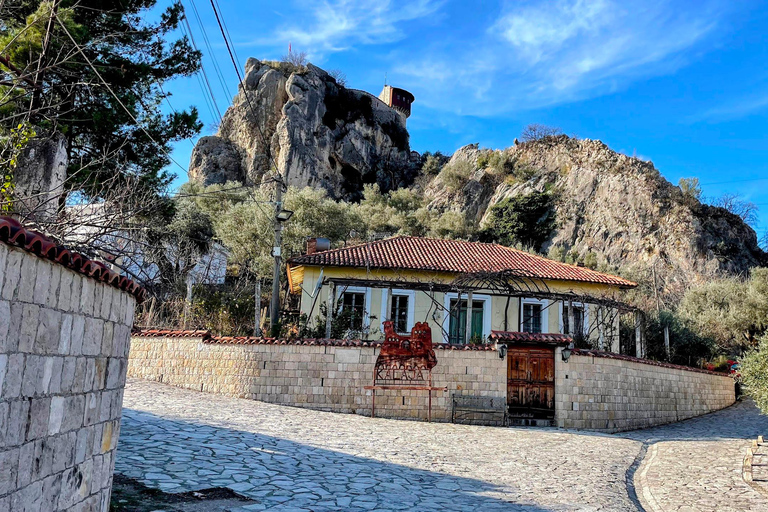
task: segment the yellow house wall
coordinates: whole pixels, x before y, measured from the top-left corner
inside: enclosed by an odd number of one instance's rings
[[[341,267],[325,267],[323,271],[324,280],[355,279],[449,283],[456,277],[453,273],[377,270],[368,273],[364,269]],[[415,291],[414,299],[414,322],[428,321],[433,334],[433,342],[438,343],[445,342],[443,331],[445,294],[441,292],[434,292],[434,301],[427,292]],[[310,296],[320,276],[320,267],[305,266],[302,286],[300,311],[309,316],[309,325],[316,326],[321,304],[326,304],[330,287],[326,285],[321,288],[316,299]],[[549,291],[563,293],[569,292],[581,295],[605,296],[618,290],[614,287],[589,283],[581,283],[562,281],[545,281]],[[383,332],[381,324],[382,288],[371,288],[369,296],[371,301],[366,302],[369,316],[369,328],[367,339],[375,340],[383,338]],[[490,309],[491,315],[490,330],[504,330],[504,311],[507,305],[507,297],[492,296]],[[555,301],[546,301],[547,319],[547,332],[561,333],[560,318],[560,306]],[[513,297],[509,300],[506,331],[520,331],[520,298]],[[597,317],[597,305],[588,305],[588,319],[591,324]],[[486,290],[476,290],[475,295],[489,294]],[[609,350],[618,351],[618,346],[605,346]],[[337,294],[345,287],[337,284]],[[618,315],[614,331],[618,334]],[[403,289],[407,289],[407,285],[403,284]],[[435,301],[439,306],[435,308]]]

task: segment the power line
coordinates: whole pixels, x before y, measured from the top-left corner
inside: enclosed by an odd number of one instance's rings
[[[215,0],[216,7],[217,7],[219,12],[222,13],[222,23],[226,32],[226,34],[230,41],[232,41],[232,38],[230,34],[225,20],[223,16],[223,12],[219,4],[218,0]],[[235,48],[233,43],[232,49],[238,62],[240,62],[240,60],[238,56]]]
[[[214,0],[210,0],[214,13],[229,55],[237,76],[242,91],[251,112],[256,120],[258,120],[257,113],[251,102],[244,83],[234,54],[233,47],[227,37],[225,29]],[[277,165],[272,156],[269,144],[258,122],[254,122],[263,143],[268,162],[272,164],[277,171]],[[279,172],[276,172],[276,177],[279,187],[284,187],[284,183],[282,177]]]
[[[209,93],[217,114],[220,122],[222,117],[220,109],[218,107],[213,90],[211,86],[206,72],[201,59],[200,65],[200,69]],[[198,47],[196,43],[186,13],[186,9],[184,9],[184,14],[183,18],[188,30],[191,42],[196,51],[199,51]]]
[[[189,0],[194,14],[203,37],[204,42],[208,51],[208,55],[211,60],[212,61],[222,89],[227,97],[228,97],[229,92],[226,85],[226,81],[221,70],[209,39],[204,24],[202,23],[202,19],[196,6],[195,0]]]
[[[709,185],[721,185],[726,184],[739,183],[759,181],[764,181],[768,180],[768,177],[761,178],[753,178],[727,181],[717,182],[701,183],[702,186]]]

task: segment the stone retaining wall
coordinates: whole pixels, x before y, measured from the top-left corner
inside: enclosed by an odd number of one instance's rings
[[[730,406],[735,402],[735,389],[733,379],[727,375],[682,367],[649,362],[630,357],[587,350],[584,354],[574,353],[567,363],[563,362],[558,349],[555,362],[556,388],[556,418],[558,427],[587,429],[608,432],[614,432],[648,427],[682,420],[708,413]]]
[[[127,375],[197,390],[288,405],[331,411],[370,415],[372,393],[362,388],[370,384],[375,361],[379,351],[377,343],[324,341],[293,343],[243,338],[212,338],[205,332],[178,332],[170,336],[158,330],[154,335],[134,336]],[[728,376],[593,351],[586,355],[573,354],[568,363],[563,362],[558,348],[555,355],[556,426],[611,432],[645,427],[681,420],[723,408],[734,403],[734,381]],[[436,351],[438,363],[433,371],[434,385],[448,387],[448,393],[434,393],[433,419],[450,421],[450,394],[457,393],[507,398],[507,359],[499,359],[497,350],[448,349],[438,345]],[[376,404],[377,416],[414,419],[426,417],[427,393],[423,391],[378,391]],[[498,416],[477,415],[468,419],[489,424],[496,424]]]
[[[94,265],[77,273],[63,263],[51,261],[56,255],[70,256],[61,248],[30,244],[25,250],[0,243],[0,511],[108,511],[116,445],[119,433],[123,393],[135,299],[134,295],[93,278],[107,273]],[[15,242],[23,244],[25,232],[14,228]],[[45,247],[46,259],[27,251],[40,251]]]
[[[371,391],[363,388],[372,384],[373,369],[380,348],[372,343],[349,346],[334,342],[310,345],[264,343],[258,344],[210,343],[199,337],[133,337],[128,372],[129,376],[158,381],[180,387],[269,402],[329,411],[371,415]],[[450,397],[452,393],[506,397],[506,360],[501,360],[495,350],[451,350],[437,349],[438,364],[433,370],[433,386],[448,388],[448,392],[433,392],[433,420],[450,420]],[[426,419],[428,395],[426,391],[380,391],[376,394],[376,416],[397,418]],[[500,419],[497,415],[473,418],[493,423]]]

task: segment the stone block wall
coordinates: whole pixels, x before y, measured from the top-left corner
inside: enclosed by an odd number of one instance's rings
[[[735,403],[735,391],[733,379],[727,375],[660,363],[655,363],[630,357],[588,350],[583,354],[574,353],[567,363],[562,361],[559,348],[555,358],[555,402],[557,426],[611,432],[638,429],[682,420],[719,410]]]
[[[345,346],[341,343],[329,342],[322,344],[283,344],[273,343],[243,344],[210,342],[198,337],[133,337],[127,375],[187,388],[238,397],[322,410],[371,415],[371,391],[363,388],[372,384],[374,365],[380,349],[374,343],[357,346]],[[500,360],[496,350],[463,350],[437,349],[438,364],[433,370],[433,386],[448,388],[448,392],[433,392],[432,411],[434,420],[450,421],[452,393],[500,397],[506,397],[506,360]],[[397,418],[426,419],[428,396],[426,391],[396,390],[378,390],[376,396],[376,416]],[[499,417],[485,415],[473,419],[486,423],[499,421]]]
[[[127,375],[191,389],[268,402],[330,411],[371,415],[371,391],[363,388],[371,384],[374,365],[379,351],[377,344],[327,341],[292,343],[261,340],[245,343],[227,342],[228,338],[212,339],[205,332],[192,334],[134,336]],[[555,402],[556,426],[610,432],[647,427],[685,419],[727,407],[735,401],[733,380],[728,376],[597,351],[575,352],[565,364],[558,348],[555,355]],[[437,345],[437,365],[433,370],[434,385],[448,388],[448,393],[433,393],[433,420],[450,421],[452,393],[507,398],[507,359],[500,359],[496,350],[449,349]],[[402,390],[376,392],[376,416],[426,420],[427,392]],[[483,414],[466,419],[487,424],[498,424],[499,416]]]
[[[135,299],[131,294],[54,262],[0,242],[0,511],[108,511],[115,452],[119,432],[122,402]]]

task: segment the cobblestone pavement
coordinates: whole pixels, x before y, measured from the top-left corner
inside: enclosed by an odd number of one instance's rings
[[[725,410],[678,423],[620,434],[625,437],[645,442],[649,446],[646,455],[637,470],[634,478],[638,496],[644,508],[649,512],[703,512],[768,511],[768,498],[754,490],[742,478],[742,467],[746,449],[757,436],[768,434],[768,417],[761,415],[751,401],[743,401]]]
[[[257,502],[234,510],[300,511],[362,510],[605,511],[633,511],[639,508],[626,483],[626,475],[647,444],[655,440],[634,475],[638,494],[647,510],[762,510],[762,497],[739,479],[744,448],[760,429],[768,433],[768,424],[750,404],[741,404],[722,412],[678,424],[612,436],[541,428],[502,428],[390,420],[321,412],[217,396],[132,379],[126,388],[123,420],[115,471],[167,492],[180,492],[225,486]],[[720,507],[724,500],[733,508]]]
[[[541,511],[545,510],[592,511],[596,510],[627,511],[637,510],[625,492],[625,473],[639,452],[640,442],[607,436],[583,435],[548,429],[514,429],[390,420],[314,411],[212,395],[137,380],[130,381],[125,393],[124,414],[115,471],[166,491],[179,492],[223,485],[260,502],[243,510],[422,510]]]

